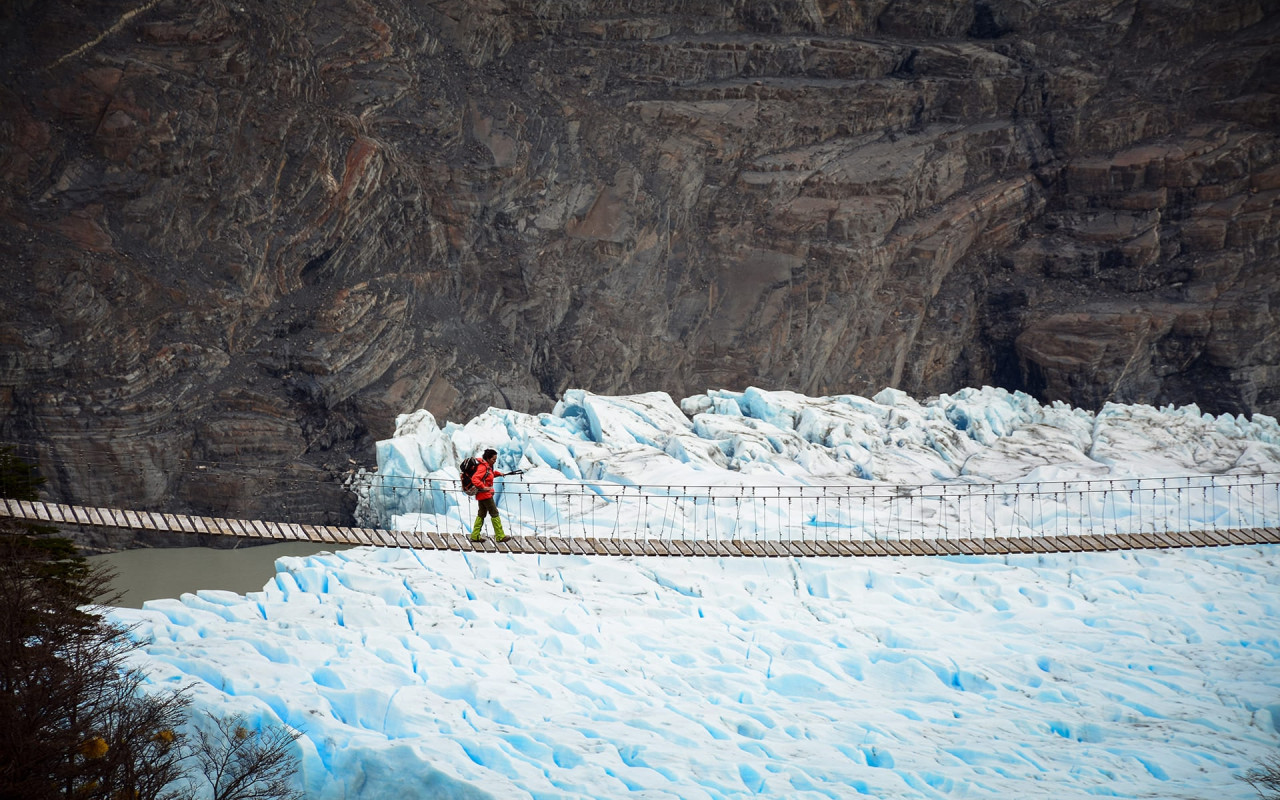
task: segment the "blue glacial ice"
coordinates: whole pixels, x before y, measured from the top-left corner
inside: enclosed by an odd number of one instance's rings
[[[315,800],[434,798],[834,798],[1145,797],[1244,800],[1255,795],[1237,776],[1280,747],[1280,546],[977,557],[846,559],[688,559],[539,556],[362,548],[278,561],[276,576],[258,593],[202,591],[109,613],[133,629],[143,648],[133,657],[155,689],[187,687],[197,706],[297,728],[303,788]],[[1070,477],[1280,472],[1276,421],[1205,416],[1195,409],[1108,406],[1096,415],[993,389],[967,390],[920,403],[898,392],[825,398],[751,389],[709,392],[677,403],[659,392],[616,399],[569,391],[550,415],[491,410],[466,423],[440,425],[426,411],[400,417],[395,437],[377,444],[378,480],[363,484],[362,509],[369,522],[413,526],[440,518],[423,512],[423,496],[449,504],[458,459],[491,445],[500,450],[500,469],[525,468],[535,478],[595,485],[836,485],[849,482],[1012,481]]]

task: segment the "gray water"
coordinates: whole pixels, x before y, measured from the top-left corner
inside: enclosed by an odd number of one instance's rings
[[[88,557],[90,564],[111,568],[116,574],[111,589],[124,594],[114,605],[138,609],[148,600],[179,597],[183,594],[206,589],[228,590],[241,594],[262,590],[275,574],[274,560],[284,556],[303,556],[349,549],[341,546],[298,542],[228,549],[198,547],[137,549]]]

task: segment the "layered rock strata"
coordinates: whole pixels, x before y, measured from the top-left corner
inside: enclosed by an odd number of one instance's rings
[[[4,309],[0,324],[0,435],[38,457],[52,497],[71,502],[326,522],[346,519],[343,471],[372,458],[372,440],[390,435],[395,415],[424,406],[441,419],[463,419],[491,405],[542,411],[570,386],[611,394],[663,389],[678,397],[716,386],[868,394],[890,385],[920,396],[988,382],[1091,408],[1106,402],[1197,403],[1210,412],[1279,413],[1280,193],[1280,16],[1275,1],[955,0],[640,2],[266,0],[257,4],[19,0],[0,11],[0,231]]]

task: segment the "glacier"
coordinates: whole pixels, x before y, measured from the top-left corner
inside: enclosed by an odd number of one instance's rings
[[[317,800],[404,798],[830,798],[1071,797],[1252,798],[1254,790],[1236,777],[1280,747],[1280,546],[996,556],[748,559],[543,556],[369,548],[277,559],[275,576],[257,593],[201,590],[106,613],[132,629],[149,690],[186,688],[197,707],[299,730],[300,788]],[[677,402],[660,392],[616,398],[570,390],[548,415],[491,409],[465,424],[439,424],[425,410],[400,417],[394,437],[377,444],[378,470],[353,483],[365,521],[410,530],[443,520],[454,526],[470,512],[449,490],[459,457],[493,445],[504,469],[529,469],[524,479],[598,486],[838,486],[856,482],[964,483],[1237,474],[1280,475],[1280,430],[1271,418],[1212,417],[1194,409],[1110,405],[1095,414],[987,387],[918,402],[890,389],[871,397],[811,398],[789,392],[716,390]]]
[[[1142,520],[1151,531],[1163,515],[1186,527],[1260,527],[1277,516],[1275,498],[1245,498],[1247,486],[1232,495],[1228,480],[1280,473],[1280,427],[1272,417],[1207,416],[1197,408],[1107,404],[1097,414],[1055,403],[1046,405],[1023,393],[983,387],[918,402],[898,390],[884,390],[871,399],[854,396],[812,398],[787,391],[717,390],[675,402],[663,392],[607,398],[576,389],[566,393],[551,413],[532,415],[493,408],[466,423],[441,425],[425,410],[399,417],[394,435],[376,445],[377,470],[356,476],[357,518],[366,526],[408,531],[470,531],[473,502],[458,490],[458,462],[493,446],[500,471],[524,470],[519,480],[501,480],[496,498],[509,533],[528,535],[746,539],[836,537],[1031,535],[1064,532],[1121,532],[1103,522]],[[1195,482],[1196,475],[1215,479],[1213,487]]]

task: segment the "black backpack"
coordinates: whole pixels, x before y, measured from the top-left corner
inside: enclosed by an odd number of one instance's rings
[[[479,488],[472,483],[472,477],[479,464],[479,460],[474,457],[468,457],[460,464],[460,476],[462,488],[467,495],[472,496],[478,494]]]

